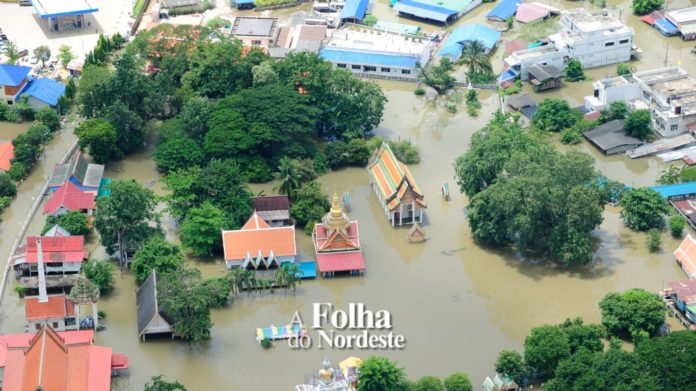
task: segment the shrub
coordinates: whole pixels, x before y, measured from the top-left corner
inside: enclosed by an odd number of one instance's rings
[[[113,289],[114,281],[114,266],[105,260],[100,261],[90,260],[84,263],[83,268],[86,277],[99,288],[100,292],[104,293]]]
[[[451,113],[456,113],[458,111],[456,105],[451,103],[446,106],[447,111]]]
[[[201,13],[211,9],[215,8],[215,3],[209,0],[204,0],[200,5],[194,6],[182,7],[174,8],[169,10],[169,16],[189,15],[187,14]],[[258,1],[256,3],[258,6]]]
[[[649,252],[653,253],[658,251],[661,247],[662,243],[660,230],[656,228],[651,228],[647,233],[647,237],[646,242]]]
[[[444,386],[447,391],[472,391],[473,387],[468,375],[462,372],[456,372],[444,379]]]
[[[60,127],[60,117],[57,112],[50,107],[47,106],[40,109],[36,114],[35,119],[39,122],[46,126],[53,132],[57,131]]]
[[[571,59],[567,64],[565,68],[565,80],[572,82],[584,80],[585,76],[582,67],[582,65],[579,60],[575,59]]]
[[[577,144],[581,142],[582,138],[582,134],[574,127],[566,129],[561,132],[561,144]]]
[[[24,298],[25,294],[25,287],[21,286],[16,286],[15,288],[15,292],[18,294],[19,298]]]
[[[269,349],[273,347],[273,343],[272,340],[266,337],[261,340],[261,344],[262,348],[267,349]]]
[[[686,221],[683,216],[679,215],[674,215],[669,218],[669,225],[670,231],[673,237],[677,238],[681,237]]]
[[[363,23],[368,26],[373,26],[378,22],[378,18],[373,15],[369,15],[364,18]]]
[[[16,187],[8,174],[4,173],[0,173],[0,197],[14,197],[16,194]]]
[[[421,88],[422,87],[418,87],[414,90],[414,94],[417,96],[422,96],[426,94],[426,93],[425,89]]]

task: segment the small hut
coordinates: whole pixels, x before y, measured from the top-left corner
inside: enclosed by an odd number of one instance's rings
[[[533,86],[535,92],[561,87],[561,78],[563,75],[563,71],[557,67],[551,65],[535,64],[530,66],[528,70],[529,76],[529,81]]]
[[[415,223],[408,232],[408,238],[409,242],[414,243],[420,243],[425,241],[426,240],[426,236],[425,231],[424,231],[419,223]]]

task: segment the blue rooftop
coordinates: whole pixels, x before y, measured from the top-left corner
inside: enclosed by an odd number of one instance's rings
[[[234,2],[236,5],[247,4],[253,4],[254,2],[254,0],[234,0]]]
[[[663,18],[656,20],[654,25],[656,29],[666,36],[673,36],[678,34],[679,32],[678,28],[670,21],[666,18]]]
[[[65,92],[65,85],[56,81],[46,78],[42,78],[31,81],[22,93],[26,94],[38,100],[53,106],[57,105],[59,98],[63,96]]]
[[[30,67],[13,65],[1,64],[0,67],[0,86],[10,86],[14,87],[19,86],[22,82],[27,76],[31,69]]]
[[[454,59],[458,59],[461,55],[465,43],[478,40],[487,50],[491,50],[496,45],[497,41],[500,37],[501,33],[491,28],[478,24],[461,26],[455,29],[449,35],[438,53],[439,56],[448,56]]]
[[[342,10],[340,15],[340,19],[351,19],[362,20],[365,16],[366,11],[370,0],[347,0]]]
[[[399,0],[393,7],[396,11],[417,17],[436,21],[444,23],[452,16],[458,14],[458,11],[412,0]]]
[[[523,3],[523,0],[500,0],[502,1],[485,16],[489,19],[494,19],[504,21],[513,16],[516,12],[519,4]]]
[[[325,48],[319,52],[320,57],[329,61],[340,63],[359,64],[367,65],[388,66],[407,68],[411,68],[415,67],[419,57],[407,55],[393,55],[389,54],[365,52],[346,50],[340,50]]]
[[[678,196],[682,196],[687,195],[696,194],[696,182],[685,182],[687,183],[682,183],[667,185],[654,186],[650,187],[652,189],[658,192],[663,198],[667,199]]]

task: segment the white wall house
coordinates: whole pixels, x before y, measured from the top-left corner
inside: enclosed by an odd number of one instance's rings
[[[431,52],[431,44],[430,39],[385,32],[370,28],[353,29],[349,27],[334,31],[326,46],[319,52],[321,57],[331,62],[335,68],[345,69],[359,76],[367,76],[402,77],[413,79],[418,78],[417,63],[426,64],[430,60]]]
[[[584,68],[591,68],[627,61],[631,59],[634,30],[615,17],[606,14],[594,15],[581,8],[561,12],[561,32],[549,36],[549,45],[514,52],[504,60],[508,68],[512,70],[524,81],[528,78],[528,66],[535,64],[553,65],[562,69],[570,58],[579,60]]]
[[[588,111],[600,111],[608,107],[612,102],[623,101],[627,103],[630,110],[645,109],[651,110],[652,126],[662,137],[672,137],[689,131],[696,132],[696,80],[680,67],[669,67],[596,81],[593,84],[593,95],[585,97],[585,106]]]

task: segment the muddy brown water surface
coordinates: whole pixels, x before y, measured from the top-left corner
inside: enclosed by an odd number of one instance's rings
[[[580,316],[592,323],[600,320],[597,304],[606,293],[636,287],[657,291],[669,280],[686,278],[670,254],[679,242],[663,234],[663,251],[651,255],[646,251],[645,236],[622,227],[618,208],[606,207],[602,224],[596,232],[596,260],[589,267],[566,271],[541,261],[525,259],[511,251],[483,247],[473,242],[465,216],[466,197],[459,193],[453,178],[452,161],[465,151],[472,133],[483,125],[498,106],[497,96],[481,92],[483,107],[478,118],[469,117],[462,106],[458,114],[449,114],[440,102],[413,95],[414,85],[381,81],[388,100],[384,118],[376,133],[391,138],[408,138],[421,149],[422,162],[410,169],[429,202],[424,227],[429,239],[423,244],[409,244],[406,239],[407,228],[391,228],[368,184],[367,171],[362,168],[344,169],[319,178],[326,193],[350,191],[352,206],[350,217],[359,221],[367,271],[363,277],[305,280],[294,293],[244,294],[224,308],[213,311],[212,339],[195,348],[165,339],[140,342],[136,332],[135,285],[130,272],[117,273],[116,290],[100,299],[98,308],[107,312],[106,330],[97,334],[96,341],[130,357],[130,375],[115,380],[115,389],[140,390],[149,377],[160,373],[180,381],[191,390],[287,390],[299,383],[328,356],[335,363],[351,355],[366,357],[375,353],[397,360],[412,379],[427,374],[445,376],[455,371],[467,371],[476,386],[493,371],[493,362],[501,348],[519,349],[530,328],[547,323],[561,323],[565,318]],[[306,351],[292,351],[282,343],[265,352],[254,340],[256,328],[287,323],[297,309],[311,323],[312,303],[328,301],[344,311],[351,302],[364,302],[369,310],[387,310],[392,314],[393,332],[406,336],[406,349],[393,351],[317,349],[314,331],[315,347]],[[26,212],[52,169],[44,161],[57,161],[75,137],[66,133],[57,136],[47,147],[47,155],[19,189],[19,196],[3,215],[0,227],[0,254],[6,257]],[[663,65],[665,42],[670,42],[668,65],[679,64],[695,74],[694,56],[688,53],[693,44],[665,38],[630,14],[628,1],[609,3],[623,10],[623,18],[636,29],[636,43],[645,51],[642,61],[633,63],[642,71]],[[621,155],[608,158],[583,141],[580,145],[560,149],[578,148],[595,157],[597,168],[607,176],[635,186],[652,185],[665,165],[656,157],[632,161]],[[133,179],[163,195],[162,180],[146,150],[107,167],[105,177]],[[3,300],[0,332],[24,332],[24,306],[9,284]],[[582,104],[582,96],[591,93],[591,80],[536,97],[556,96],[569,100],[574,107]],[[190,259],[187,265],[201,269],[206,276],[224,276],[225,268],[221,258],[206,260]],[[310,238],[298,229],[297,240],[301,259],[315,259]],[[385,0],[376,2],[373,10],[381,19],[414,23],[395,17]],[[0,123],[0,140],[9,140],[28,126]],[[457,24],[481,21],[492,5],[486,4],[463,18]],[[176,225],[165,216],[163,224],[171,241],[177,241]],[[447,203],[438,194],[443,181],[449,179],[452,197]],[[44,222],[40,212],[33,220],[28,234],[38,234]],[[594,79],[613,74],[614,66],[587,72]],[[98,259],[105,256],[93,236],[88,245]],[[567,8],[582,6],[580,2],[550,1],[552,5]],[[273,184],[253,185],[254,192],[272,193]],[[669,3],[670,8],[688,6],[688,1]],[[494,64],[498,67],[503,50],[496,50]],[[292,10],[278,11],[289,16]]]

